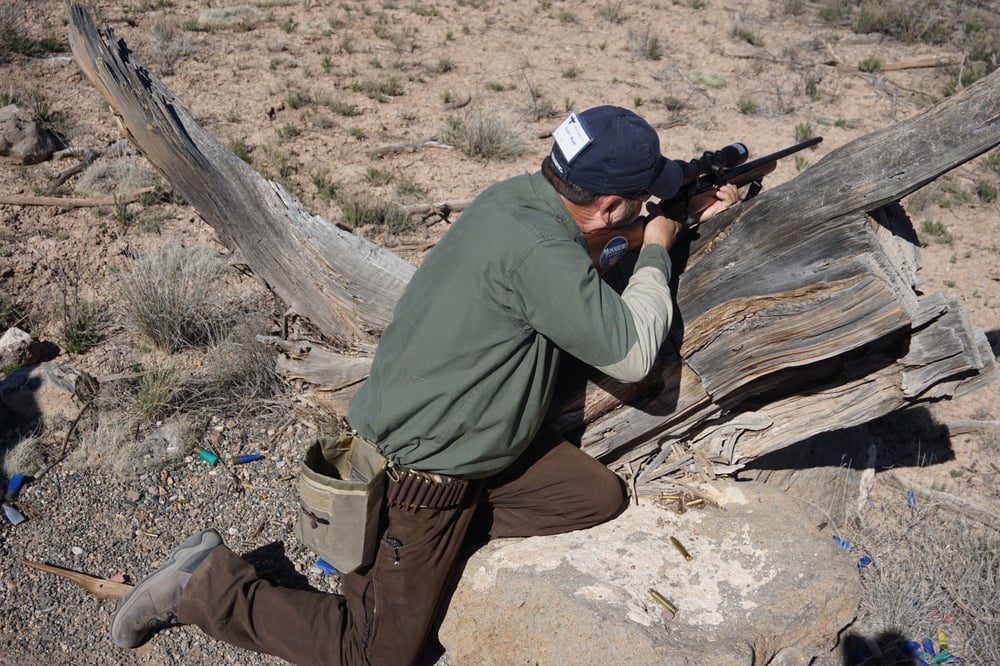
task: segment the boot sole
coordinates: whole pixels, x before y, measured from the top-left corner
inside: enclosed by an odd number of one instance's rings
[[[142,644],[152,632],[148,631],[136,640],[130,640],[129,636],[121,635],[123,631],[127,632],[122,623],[133,607],[143,599],[142,595],[157,582],[178,572],[194,573],[185,571],[185,567],[194,559],[223,544],[221,536],[216,530],[209,528],[193,536],[176,548],[165,563],[138,583],[133,588],[121,601],[112,619],[111,632],[112,641],[118,646],[124,648],[134,648]]]

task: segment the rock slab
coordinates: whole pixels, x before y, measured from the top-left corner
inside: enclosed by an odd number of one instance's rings
[[[711,507],[679,514],[649,502],[631,507],[614,521],[591,529],[557,536],[495,540],[470,557],[439,631],[439,638],[456,664],[567,664],[605,666],[612,664],[802,664],[835,646],[838,633],[855,618],[862,592],[854,556],[835,543],[821,516],[772,487],[754,483],[724,482],[714,486],[723,508]],[[654,589],[680,609],[676,617],[653,599],[649,590]],[[693,558],[687,562],[669,540],[676,536]]]
[[[15,104],[0,108],[0,156],[9,157],[22,165],[32,165],[51,159],[53,153],[62,147],[62,143],[58,136],[39,122],[30,111],[18,108]]]

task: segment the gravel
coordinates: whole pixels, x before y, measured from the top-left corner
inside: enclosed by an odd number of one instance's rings
[[[109,473],[84,473],[60,465],[24,486],[15,504],[28,520],[16,526],[0,518],[0,602],[4,614],[0,636],[0,665],[57,665],[164,664],[249,666],[286,663],[281,659],[248,651],[213,640],[194,627],[174,627],[162,631],[136,650],[122,650],[112,645],[108,628],[117,602],[96,600],[81,587],[56,575],[28,568],[18,558],[65,568],[99,577],[123,576],[126,582],[135,583],[165,559],[179,542],[204,527],[214,526],[222,533],[228,546],[254,564],[261,572],[283,584],[336,592],[338,577],[324,575],[312,565],[316,556],[297,542],[293,531],[297,510],[296,477],[307,442],[317,435],[307,425],[293,424],[276,433],[235,428],[223,433],[225,442],[240,442],[239,450],[231,443],[220,454],[265,453],[265,459],[238,466],[210,466],[197,455],[188,455],[172,465],[128,479],[115,478]]]

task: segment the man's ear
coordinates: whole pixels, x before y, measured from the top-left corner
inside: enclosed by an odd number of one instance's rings
[[[624,199],[617,195],[600,195],[594,199],[594,204],[597,208],[599,218],[603,221],[605,225],[610,225],[612,214]]]

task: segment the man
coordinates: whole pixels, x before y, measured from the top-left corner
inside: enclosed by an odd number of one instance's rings
[[[403,474],[389,485],[379,547],[373,563],[343,578],[343,596],[278,587],[259,577],[253,567],[226,548],[215,530],[205,530],[178,548],[164,566],[140,582],[120,604],[112,623],[112,639],[121,647],[139,646],[152,630],[171,622],[193,623],[215,638],[301,664],[410,664],[417,659],[437,613],[462,545],[470,535],[496,537],[553,534],[592,526],[616,516],[625,502],[622,484],[612,472],[541,424],[554,391],[560,356],[565,352],[621,381],[638,381],[648,373],[671,323],[670,249],[682,225],[657,213],[646,219],[642,246],[629,284],[620,295],[602,280],[586,249],[586,238],[634,223],[649,195],[666,200],[676,195],[683,182],[681,166],[661,156],[657,134],[644,120],[626,109],[604,105],[569,117],[554,133],[554,144],[540,171],[491,186],[469,206],[413,276],[380,342],[370,377],[351,403],[349,421],[360,436],[375,443]],[[432,483],[459,484],[461,493],[444,501],[401,501],[408,471]],[[700,219],[709,218],[737,201],[734,186],[714,192]]]

